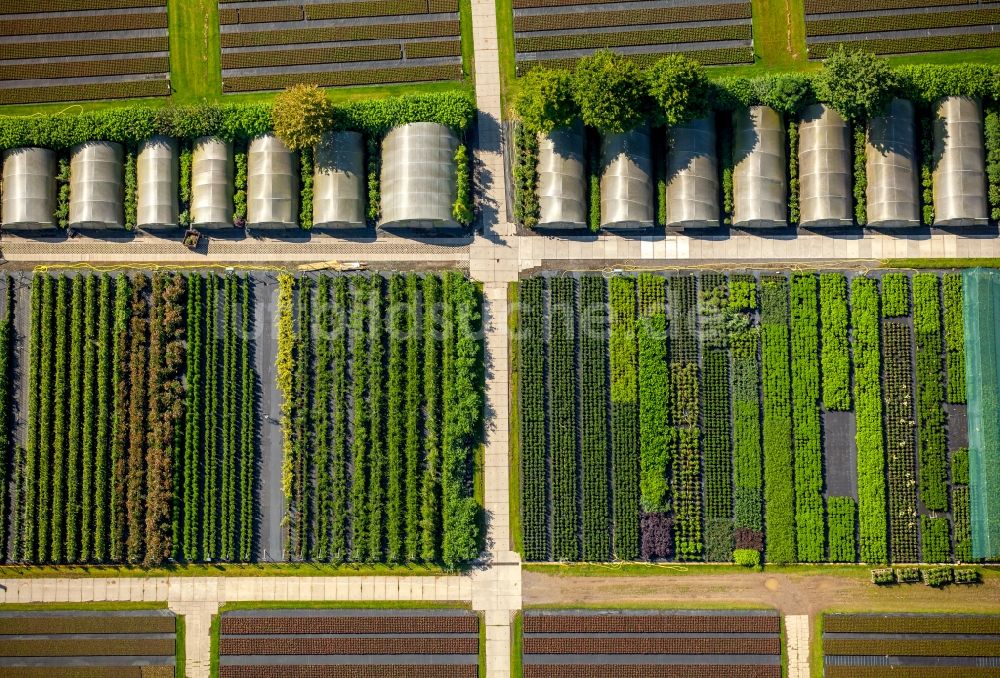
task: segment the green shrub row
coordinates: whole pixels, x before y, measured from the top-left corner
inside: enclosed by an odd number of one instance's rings
[[[269,91],[277,91],[296,84],[313,84],[323,87],[336,87],[401,84],[458,80],[462,79],[462,65],[452,64],[397,67],[367,69],[269,75],[229,76],[223,81],[223,93],[235,93]]]
[[[828,558],[832,562],[854,563],[857,558],[856,537],[856,507],[853,497],[830,497],[827,501],[827,511],[829,526],[829,549]]]
[[[744,3],[723,4],[635,10],[574,12],[562,14],[550,13],[514,16],[514,32],[541,31],[563,31],[569,29],[598,28],[626,26],[640,26],[683,22],[706,21],[718,21],[736,19],[745,19],[750,17],[750,8]]]
[[[866,154],[866,137],[865,130],[861,128],[856,128],[853,133],[853,156],[854,160],[853,173],[853,185],[855,216],[855,222],[860,226],[865,226],[867,222],[867,177]]]
[[[454,157],[456,169],[456,178],[457,192],[455,201],[452,208],[452,218],[461,225],[470,226],[474,218],[471,179],[471,158],[464,143],[460,143],[457,148]]]
[[[614,554],[618,560],[635,560],[639,553],[638,515],[639,503],[639,454],[638,354],[636,328],[636,284],[633,278],[613,277],[609,287],[610,323],[611,461],[613,482]]]
[[[765,276],[761,281],[761,297],[763,428],[766,556],[769,562],[782,563],[794,562],[796,554],[795,497],[793,478],[791,379],[789,356],[790,341],[789,330],[789,281],[783,276]]]
[[[702,559],[703,549],[702,521],[703,517],[703,495],[701,487],[700,418],[701,411],[698,351],[697,281],[694,275],[680,275],[669,278],[670,339],[671,419],[676,431],[676,450],[673,456],[672,483],[671,490],[674,514],[675,555],[680,560]]]
[[[583,515],[583,559],[587,561],[609,560],[610,546],[608,499],[608,450],[607,397],[608,387],[606,364],[608,352],[608,339],[604,329],[607,325],[607,287],[603,277],[591,275],[580,278],[580,307],[589,311],[581,320],[579,336],[580,386],[580,418],[581,456],[583,467],[582,507]]]
[[[879,322],[880,308],[877,281],[860,275],[851,281],[851,305],[854,348],[854,397],[856,413],[856,434],[858,493],[859,552],[861,561],[870,564],[882,564],[888,561],[887,544],[885,472],[885,455],[882,426],[883,400],[880,379],[881,363]]]
[[[9,489],[8,469],[14,469],[16,478],[19,456],[15,454],[12,431],[13,391],[13,367],[15,330],[13,317],[14,307],[14,284],[9,276],[4,276],[4,289],[5,309],[0,325],[0,403],[3,413],[0,417],[0,470],[0,525],[5,529],[0,529],[0,559],[7,552],[8,538],[6,527],[8,523]]]
[[[668,510],[670,503],[668,478],[672,460],[668,414],[669,410],[669,378],[667,356],[666,282],[664,278],[651,274],[642,274],[638,280],[638,368],[640,472],[640,502],[645,512],[660,512]]]
[[[954,50],[956,46],[955,35],[909,38],[895,38],[846,41],[842,43],[816,42],[809,45],[810,57],[815,59],[828,57],[835,49],[835,45],[843,44],[846,48],[882,55],[945,51]],[[1000,36],[994,33],[966,33],[961,36],[961,49],[985,49],[1000,46]]]
[[[800,121],[792,117],[787,124],[787,141],[788,147],[787,156],[788,162],[787,166],[788,178],[788,220],[790,225],[796,225],[800,222],[799,175],[799,129]]]
[[[148,97],[162,97],[170,95],[170,85],[167,79],[120,81],[92,84],[52,85],[41,87],[7,88],[0,90],[0,105],[5,105],[94,100],[128,99]],[[46,48],[56,43],[43,43]]]
[[[919,447],[919,484],[921,501],[930,511],[946,511],[948,506],[946,457],[947,449],[943,404],[945,392],[942,379],[943,363],[940,280],[937,274],[916,274],[913,279],[914,309],[914,329],[916,340],[916,371]]]
[[[724,562],[732,559],[734,518],[733,499],[733,470],[729,349],[728,326],[732,313],[729,309],[725,276],[715,273],[702,275],[699,297],[700,338],[703,370],[701,375],[705,501],[705,559],[714,562]]]
[[[929,110],[921,107],[917,113],[919,127],[920,151],[921,214],[921,223],[925,226],[929,227],[933,225],[935,212],[934,208],[933,173],[933,132],[931,114]]]
[[[522,526],[524,555],[527,560],[547,560],[549,551],[548,542],[546,487],[546,440],[544,362],[543,308],[544,278],[529,278],[519,284],[519,323],[517,342],[520,405]]]
[[[964,327],[963,289],[961,273],[947,273],[942,278],[944,335],[945,339],[947,384],[947,402],[955,404],[964,404],[966,400],[965,338]]]
[[[806,37],[836,35],[845,35],[853,37],[860,34],[936,28],[978,26],[996,24],[1000,18],[1000,9],[955,9],[949,11],[886,15],[880,16],[875,14],[853,18],[812,20],[806,22]]]
[[[968,486],[955,484],[951,489],[952,509],[954,533],[954,561],[960,563],[973,561],[970,495],[970,490]]]
[[[756,282],[752,276],[730,275],[729,307],[732,311],[728,340],[732,367],[734,498],[734,518],[736,527],[761,533],[763,529],[762,464],[759,385],[760,381],[760,331],[746,312],[756,308]]]
[[[577,486],[577,391],[575,361],[576,286],[574,277],[557,277],[550,280],[549,335],[546,343],[549,371],[547,401],[548,406],[547,419],[552,472],[552,551],[554,560],[569,561],[578,560],[580,556],[577,523],[578,519],[577,502],[579,494]]]
[[[903,273],[890,273],[882,276],[882,309],[883,317],[888,318],[902,317],[910,315],[910,281],[909,276]]]
[[[986,170],[988,186],[988,197],[992,220],[1000,220],[1000,107],[994,105],[986,108],[984,131],[986,158]]]
[[[820,279],[821,354],[823,403],[827,410],[845,411],[851,408],[850,380],[851,362],[848,341],[847,281],[845,275],[838,273],[821,273]]]
[[[921,516],[922,554],[922,561],[930,563],[943,563],[951,561],[950,523],[947,517],[937,517]]]
[[[887,454],[888,507],[891,541],[891,561],[896,562],[917,562],[917,533],[918,519],[916,489],[916,440],[914,402],[912,382],[912,361],[913,351],[909,328],[903,322],[894,320],[883,323],[884,341],[883,363],[885,396],[885,438]]]
[[[556,33],[515,38],[515,48],[518,53],[552,51],[568,49],[591,49],[651,45],[671,45],[712,41],[735,40],[751,40],[751,28],[749,23],[744,25],[710,25],[691,28],[682,28],[612,32],[603,32],[580,35]]]
[[[515,123],[514,130],[514,142],[515,148],[513,174],[515,194],[514,215],[516,222],[528,228],[533,228],[537,226],[540,215],[540,207],[536,191],[538,179],[537,169],[538,149],[538,136],[523,124]]]
[[[822,562],[825,556],[824,542],[825,532],[822,436],[819,407],[820,399],[819,323],[818,308],[818,283],[816,275],[811,273],[801,273],[792,275],[790,293],[791,321],[791,365],[794,447],[795,514],[797,558],[798,562]]]

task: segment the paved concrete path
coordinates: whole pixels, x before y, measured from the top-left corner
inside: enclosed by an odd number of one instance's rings
[[[786,615],[784,619],[786,638],[788,678],[809,678],[810,674],[809,654],[810,638],[810,624],[808,615]]]

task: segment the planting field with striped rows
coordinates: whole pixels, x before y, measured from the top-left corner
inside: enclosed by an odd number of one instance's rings
[[[109,0],[87,3],[85,7],[69,5],[52,7],[45,3],[19,1],[4,3],[0,11],[0,104],[32,103],[92,99],[111,99],[150,96],[167,96],[170,92],[166,0],[131,0],[125,3]]]
[[[780,619],[774,611],[682,610],[671,611],[643,610],[597,610],[579,611],[529,610],[524,613],[522,648],[523,675],[527,678],[596,678],[605,676],[632,677],[659,675],[758,678],[778,678],[781,674]]]
[[[740,561],[760,555],[769,562],[962,562],[972,560],[965,397],[965,351],[960,274],[890,273],[867,276],[802,272],[791,274],[714,273],[624,276],[532,277],[519,282],[516,346],[520,426],[520,499],[524,558],[535,561],[681,560]]]
[[[122,563],[154,565],[170,559],[192,562],[210,560],[243,561],[254,560],[257,469],[256,412],[257,375],[253,365],[249,279],[244,277],[170,273],[147,275],[34,275],[30,281],[30,307],[20,312],[28,345],[18,352],[20,389],[23,441],[15,448],[7,436],[1,449],[13,472],[6,522],[12,538],[3,550],[8,563]]]
[[[479,675],[480,621],[474,612],[451,609],[420,609],[394,610],[349,608],[325,610],[274,609],[229,611],[222,614],[219,632],[219,678],[279,678],[315,676],[341,676],[383,678],[475,678]]]
[[[483,403],[479,289],[457,272],[439,276],[430,275],[279,277],[277,381],[282,397],[283,462],[281,484],[287,507],[285,522],[291,560],[378,562],[439,562],[453,568],[478,554],[480,507],[473,498],[474,451],[479,443]]]
[[[0,678],[75,678],[81,676],[114,676],[122,678],[171,678],[183,675],[182,667],[177,664],[176,619],[173,613],[163,609],[145,610],[98,611],[94,610],[0,611]]]
[[[327,86],[366,85],[453,80],[462,79],[462,48],[458,0],[407,0],[403,2],[359,1],[328,3],[303,3],[299,0],[268,0],[250,5],[220,0],[223,92],[273,90],[303,82]]]
[[[648,0],[615,7],[620,0],[599,4],[585,0],[513,0],[513,24],[517,68],[521,73],[534,66],[569,67],[578,59],[602,48],[609,48],[646,65],[669,53],[681,52],[707,65],[753,63],[750,3],[743,0],[719,0],[710,4],[698,4],[684,0],[664,8],[664,3]]]
[[[1000,615],[930,614],[824,614],[823,619],[823,635],[824,675],[828,678],[863,678],[888,675],[910,678],[931,678],[951,676],[974,678],[996,675],[1000,664]]]
[[[840,44],[878,54],[897,54],[987,48],[1000,46],[1000,36],[995,29],[1000,20],[1000,8],[994,0],[886,0],[874,3],[859,3],[854,0],[807,0],[805,4],[806,20],[805,26],[809,57],[815,59],[827,57]]]

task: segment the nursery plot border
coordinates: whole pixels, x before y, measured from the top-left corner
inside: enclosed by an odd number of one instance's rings
[[[515,340],[519,341],[518,353],[522,363],[518,366],[520,379],[519,397],[521,402],[518,409],[522,419],[522,434],[519,443],[521,461],[521,501],[523,511],[531,507],[540,525],[549,525],[549,518],[552,514],[553,495],[564,491],[552,484],[552,475],[558,473],[548,451],[551,443],[547,432],[551,429],[548,401],[552,384],[558,381],[558,376],[552,374],[552,367],[546,359],[549,338],[551,336],[548,317],[551,305],[552,290],[556,280],[575,279],[573,306],[579,314],[576,324],[577,342],[596,324],[600,329],[592,340],[607,342],[610,340],[610,360],[604,360],[605,383],[610,384],[611,418],[601,427],[607,440],[602,464],[599,459],[592,460],[591,464],[598,464],[597,474],[609,477],[609,506],[622,506],[619,500],[614,499],[615,492],[636,492],[640,507],[640,517],[643,518],[639,536],[643,560],[705,559],[703,555],[693,558],[681,555],[675,549],[680,538],[675,532],[678,506],[669,503],[666,510],[650,508],[645,490],[621,489],[615,479],[622,477],[620,473],[616,477],[616,464],[633,463],[642,477],[640,484],[644,489],[650,473],[644,465],[651,462],[652,457],[646,458],[642,426],[637,424],[636,435],[639,437],[634,448],[630,448],[626,458],[615,458],[615,437],[624,433],[615,433],[615,403],[627,402],[621,398],[630,397],[629,374],[637,375],[640,385],[636,398],[639,402],[639,411],[642,412],[642,341],[646,311],[643,311],[642,279],[648,277],[665,281],[662,284],[669,287],[670,282],[691,275],[690,272],[643,273],[637,277],[630,274],[602,276],[594,273],[540,272],[532,276],[523,276],[519,283],[522,289],[531,280],[531,285],[542,285],[530,298],[538,298],[540,314],[532,311],[530,303],[526,304],[523,294],[519,294],[518,318],[523,328],[536,327],[529,335],[519,333]],[[894,562],[921,562],[925,547],[935,560],[962,562],[970,559],[963,547],[960,549],[953,523],[954,501],[966,501],[967,492],[956,493],[953,488],[961,488],[961,482],[952,483],[949,469],[953,455],[958,450],[952,441],[963,441],[964,433],[948,434],[948,427],[964,421],[965,398],[956,393],[947,394],[948,370],[958,363],[950,359],[950,353],[957,352],[964,356],[965,345],[953,346],[945,338],[954,336],[953,323],[961,322],[961,313],[956,319],[943,309],[944,293],[943,288],[956,280],[956,274],[951,272],[894,273],[905,276],[908,283],[915,275],[918,280],[935,281],[938,296],[938,321],[933,332],[938,332],[939,339],[934,343],[937,357],[930,364],[937,364],[936,372],[926,374],[921,383],[935,378],[940,385],[940,391],[928,391],[931,403],[923,406],[937,409],[936,418],[929,419],[930,422],[938,421],[944,442],[936,444],[944,448],[932,448],[931,443],[939,439],[929,437],[933,431],[926,432],[927,442],[920,436],[920,427],[914,423],[914,435],[920,442],[914,446],[913,471],[925,479],[925,483],[931,483],[930,478],[943,471],[943,489],[946,497],[946,504],[925,505],[921,492],[915,492],[917,499],[913,502],[914,518],[918,525],[914,530],[918,540],[916,551],[904,551],[904,553],[917,553],[904,559],[893,553],[892,531],[885,508],[877,513],[882,513],[887,527],[882,528],[881,542],[884,544],[884,557],[876,555],[879,552],[860,550],[860,530],[868,530],[865,534],[879,535],[878,525],[865,522],[864,516],[871,514],[863,512],[859,517],[857,508],[855,507],[853,517],[843,514],[846,506],[856,506],[859,496],[857,486],[858,458],[855,456],[857,431],[852,431],[850,435],[833,435],[822,427],[828,419],[836,420],[850,417],[852,421],[858,416],[853,396],[858,385],[854,375],[852,346],[857,339],[850,328],[851,286],[855,278],[866,277],[874,281],[876,295],[883,277],[893,272],[885,269],[872,272],[865,277],[853,271],[831,272],[823,271],[821,276],[842,275],[842,292],[848,317],[845,336],[847,341],[844,359],[848,367],[843,379],[851,396],[847,399],[846,410],[844,403],[831,400],[828,403],[824,397],[828,357],[820,352],[826,338],[819,308],[816,310],[817,336],[815,350],[822,369],[820,371],[823,387],[817,395],[817,406],[820,414],[819,444],[821,451],[822,486],[816,486],[824,505],[822,506],[822,556],[803,554],[796,556],[795,547],[802,549],[806,544],[793,544],[790,558],[787,553],[779,559],[785,562],[878,562],[881,557]],[[736,528],[753,527],[752,521],[747,525],[740,523],[737,515],[741,509],[738,506],[732,506],[735,512],[730,514],[729,547],[720,547],[715,543],[720,538],[710,532],[709,521],[703,512],[696,520],[699,530],[697,548],[704,548],[711,553],[728,553],[731,558],[734,548],[749,548],[761,551],[766,533],[766,524],[756,538],[762,544],[754,548],[754,529],[738,531]],[[876,371],[880,393],[886,388],[886,365],[883,364],[887,360],[883,341],[885,323],[897,323],[909,337],[914,355],[916,350],[913,318],[914,303],[910,300],[912,283],[906,286],[906,311],[896,317],[884,318],[878,307],[870,309],[875,313],[872,321],[878,332],[875,346],[878,361]],[[683,383],[677,382],[680,373],[674,366],[669,369],[671,380],[668,388],[667,406],[670,420],[667,427],[670,440],[666,453],[672,461],[668,461],[667,482],[676,484],[680,426],[684,421],[675,417],[687,417],[685,412],[676,412],[678,387],[683,389]],[[636,329],[614,330],[615,317],[621,315],[621,311],[614,311],[614,286],[606,281],[616,279],[639,281],[639,286],[631,285],[636,311],[632,312]],[[550,529],[540,534],[534,532],[533,522],[526,517],[523,523],[525,545],[529,545],[524,553],[526,560],[536,561],[556,560],[572,562],[575,558],[559,557],[550,549],[553,535]],[[696,473],[699,492],[700,509],[704,511],[709,499],[705,463],[706,440],[704,413],[695,410],[697,449],[701,466]],[[605,301],[596,304],[600,308],[586,309],[581,299],[588,280],[603,281],[603,286],[611,289],[604,292]],[[805,478],[796,478],[796,473],[792,473],[786,482],[792,483],[795,495],[792,499],[791,510],[793,518],[801,518],[804,506],[799,503],[808,495],[801,493],[815,490],[806,490]],[[577,363],[574,368],[576,383],[580,385],[576,416],[580,418],[584,408],[583,397],[588,392],[583,386],[584,366],[588,358],[581,352],[581,345],[576,346]],[[916,358],[911,356],[908,364],[899,366],[907,376],[908,388],[912,394],[914,418],[919,407]],[[760,299],[755,298],[750,308],[740,299],[738,312],[754,333],[760,330],[752,329],[764,319],[760,314]],[[887,450],[879,453],[884,458],[879,474],[865,481],[869,484],[881,485],[881,496],[887,498],[890,489],[889,465],[886,462]],[[604,557],[600,551],[585,560],[636,560],[636,555],[620,550],[631,543],[619,542],[616,536],[614,549]],[[541,369],[545,379],[535,383],[531,375],[525,374],[524,354],[526,346],[537,348],[536,369]],[[834,526],[827,524],[834,514],[827,515],[828,504],[837,499],[837,520],[850,519],[849,523],[837,524],[837,539],[850,539],[850,543],[837,545],[836,551],[829,538]],[[638,340],[640,355],[634,360],[631,357],[623,362],[621,357],[615,357],[616,346],[629,346],[627,339],[624,345],[621,336],[627,337],[631,331],[632,341]],[[729,294],[732,294],[733,280],[748,273],[752,276],[759,292],[760,279],[773,274],[773,271],[749,271],[738,273],[737,270],[729,270]],[[705,393],[704,378],[705,356],[704,336],[698,342],[704,345],[695,355],[698,383],[701,384],[700,390]],[[717,274],[702,270],[697,295],[699,307],[707,307],[706,292],[712,286],[704,281]],[[761,383],[757,385],[758,412],[756,423],[759,431],[768,427],[766,410],[761,407],[764,397]],[[880,445],[883,451],[886,445],[886,417],[890,415],[881,413],[873,420],[874,431],[882,438]],[[675,328],[668,323],[665,339],[669,347],[668,355],[673,356],[680,345],[674,332]],[[654,515],[663,515],[668,535],[664,538],[661,523],[655,523],[661,532],[651,533],[647,531],[654,525],[646,519]],[[580,484],[585,489],[595,472],[588,470],[586,461],[580,467]],[[537,436],[525,435],[528,420],[541,417]],[[733,494],[737,503],[741,493],[746,491],[741,486],[734,467]],[[735,428],[730,448],[730,455],[737,454],[735,427],[739,424],[735,418],[730,419],[730,426]],[[588,436],[594,435],[592,431],[580,432],[576,443],[582,448],[586,446]],[[536,463],[539,470],[549,469],[533,481],[532,471],[525,463]],[[613,519],[609,519],[604,534],[619,534]],[[691,314],[696,326],[705,322],[704,309],[701,314],[694,312]],[[579,545],[587,541],[586,530],[574,533]],[[947,545],[938,541],[924,543],[926,539],[938,539],[940,534],[949,534]],[[737,303],[730,297],[731,308],[727,308],[725,316],[731,320]],[[584,511],[581,524],[588,526],[588,515],[585,503],[576,505]],[[808,462],[807,457],[794,456],[793,467]],[[660,307],[669,319],[673,311],[669,302]],[[735,376],[730,377],[730,398],[734,398]],[[727,348],[730,368],[733,370],[733,347]],[[943,449],[942,461],[932,455],[934,449]],[[535,399],[541,406],[532,406],[525,400],[526,396]],[[667,540],[665,548],[654,547],[656,540]],[[763,446],[758,450],[761,459],[767,461]],[[761,471],[762,485],[766,490],[768,480]],[[827,483],[833,477],[835,480],[833,492]],[[927,492],[935,490],[934,484],[925,486]],[[765,557],[769,562],[774,562],[765,548]],[[833,476],[828,467],[835,467],[837,475]],[[959,515],[968,515],[964,505]],[[941,532],[939,528],[946,524],[947,532]],[[827,303],[817,298],[817,306]],[[762,355],[758,347],[757,360],[760,361]],[[789,397],[791,397],[791,383],[787,385]],[[924,528],[930,530],[926,536],[922,535]],[[855,554],[853,558],[843,555],[852,552]],[[727,559],[717,557],[710,560],[717,561]],[[737,464],[737,459],[731,457],[731,463]],[[799,539],[805,538],[800,529]],[[734,405],[730,404],[731,418]],[[620,339],[614,339],[618,330]],[[540,480],[540,486],[531,484]],[[631,462],[623,462],[623,459],[630,458]],[[874,481],[875,477],[881,477],[881,481]],[[795,441],[791,442],[794,454]],[[931,359],[928,353],[924,361]],[[950,402],[950,400],[960,400],[964,402]],[[619,519],[626,514],[618,513]],[[791,430],[794,431],[795,423],[792,423]],[[816,272],[817,281],[821,274]],[[805,467],[799,468],[800,475]],[[770,520],[776,516],[766,516]],[[575,500],[580,501],[579,493]]]

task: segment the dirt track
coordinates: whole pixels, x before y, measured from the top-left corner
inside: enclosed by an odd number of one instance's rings
[[[783,614],[814,614],[833,608],[906,611],[959,610],[1000,612],[1000,578],[991,576],[978,586],[953,586],[940,590],[917,584],[877,587],[864,577],[821,574],[770,574],[765,572],[740,574],[593,577],[552,575],[525,571],[523,575],[523,600],[525,605],[616,605],[648,602],[652,604],[689,604],[696,607],[706,603],[758,604],[775,607]]]

